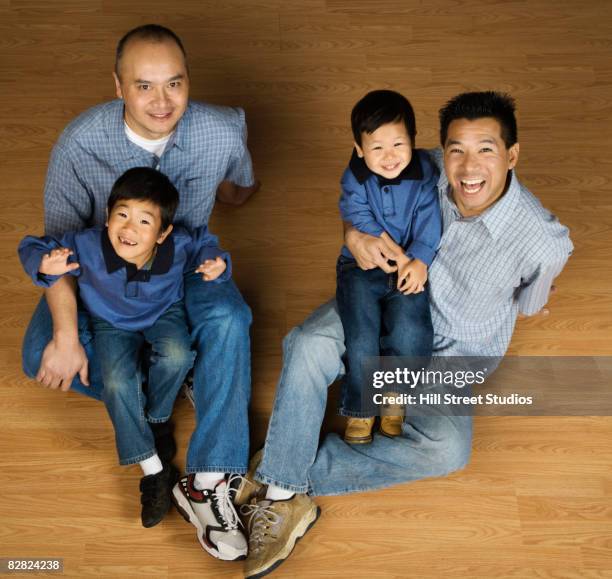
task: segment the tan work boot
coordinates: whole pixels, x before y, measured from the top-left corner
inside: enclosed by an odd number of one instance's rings
[[[320,510],[307,494],[296,494],[291,499],[278,501],[252,499],[250,504],[241,506],[241,513],[247,516],[249,537],[249,547],[248,554],[245,564],[245,578],[261,577],[271,572],[289,557],[297,541],[314,525],[320,514]]]
[[[375,419],[374,417],[361,418],[349,417],[347,421],[347,425],[344,437],[345,442],[352,444],[366,444],[372,442],[372,430]]]
[[[388,437],[395,437],[399,436],[402,432],[402,425],[404,420],[403,416],[381,416],[380,433]]]
[[[254,479],[254,475],[263,457],[263,449],[259,449],[250,459],[248,472],[244,475],[236,492],[233,501],[234,505],[239,506],[249,503],[252,498],[257,496],[265,486]]]
[[[396,437],[400,435],[402,431],[402,427],[404,416],[404,407],[399,404],[385,404],[381,409],[381,416],[380,433],[388,437]],[[388,393],[388,397],[396,397],[399,395],[395,393]]]

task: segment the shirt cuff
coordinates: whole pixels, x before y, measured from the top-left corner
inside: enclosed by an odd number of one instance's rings
[[[406,253],[409,257],[419,259],[429,267],[433,261],[433,260],[437,252],[430,247],[424,244],[417,241],[413,241],[409,246]]]
[[[219,277],[212,281],[212,283],[220,283],[230,280],[232,273],[232,263],[230,253],[215,247],[204,247],[201,252],[200,250],[198,266],[208,259],[213,260],[220,256],[226,263],[226,268],[222,274]]]

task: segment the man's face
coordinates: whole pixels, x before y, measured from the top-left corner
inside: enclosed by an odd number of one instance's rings
[[[477,215],[493,204],[504,193],[509,170],[515,167],[518,159],[519,147],[518,142],[507,149],[501,134],[501,125],[495,118],[486,117],[474,120],[458,119],[450,123],[444,148],[444,163],[453,198],[461,214],[465,217]]]
[[[117,97],[123,98],[125,107],[125,120],[130,128],[140,136],[153,140],[162,138],[171,133],[184,113],[188,102],[189,82],[185,60],[179,47],[172,41],[155,42],[135,40],[126,45],[119,66],[120,77],[114,74]]]
[[[410,162],[412,154],[411,142],[404,121],[383,124],[371,134],[365,132],[361,133],[361,147],[355,142],[355,146],[358,156],[363,158],[368,168],[373,172],[388,179],[396,178]]]
[[[161,232],[161,214],[159,206],[145,200],[126,199],[117,201],[108,217],[107,223],[109,239],[116,253],[126,261],[134,264],[140,269],[151,257],[156,245],[163,242],[172,229],[171,224],[165,231]]]

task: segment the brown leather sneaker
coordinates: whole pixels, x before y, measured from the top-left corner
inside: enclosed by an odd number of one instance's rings
[[[248,554],[245,564],[245,578],[258,578],[266,575],[278,567],[291,553],[299,539],[314,525],[320,514],[320,510],[307,494],[296,494],[290,499],[278,501],[252,499],[251,504],[241,506],[241,513],[248,517],[249,547]]]
[[[349,417],[347,421],[347,425],[344,437],[345,442],[352,444],[366,444],[372,442],[372,430],[375,419],[374,417],[361,418]]]

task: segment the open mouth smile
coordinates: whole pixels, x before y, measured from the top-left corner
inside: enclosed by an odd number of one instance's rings
[[[125,245],[131,247],[135,246],[138,244],[137,243],[128,239],[118,236],[119,242],[120,240],[121,245]]]
[[[486,181],[479,179],[470,179],[466,180],[461,180],[461,184],[463,192],[468,195],[474,195],[480,192],[484,186]]]
[[[163,121],[168,119],[172,116],[172,112],[167,112],[169,113],[159,113],[155,114],[153,113],[149,113],[149,114],[152,118],[156,120]]]

